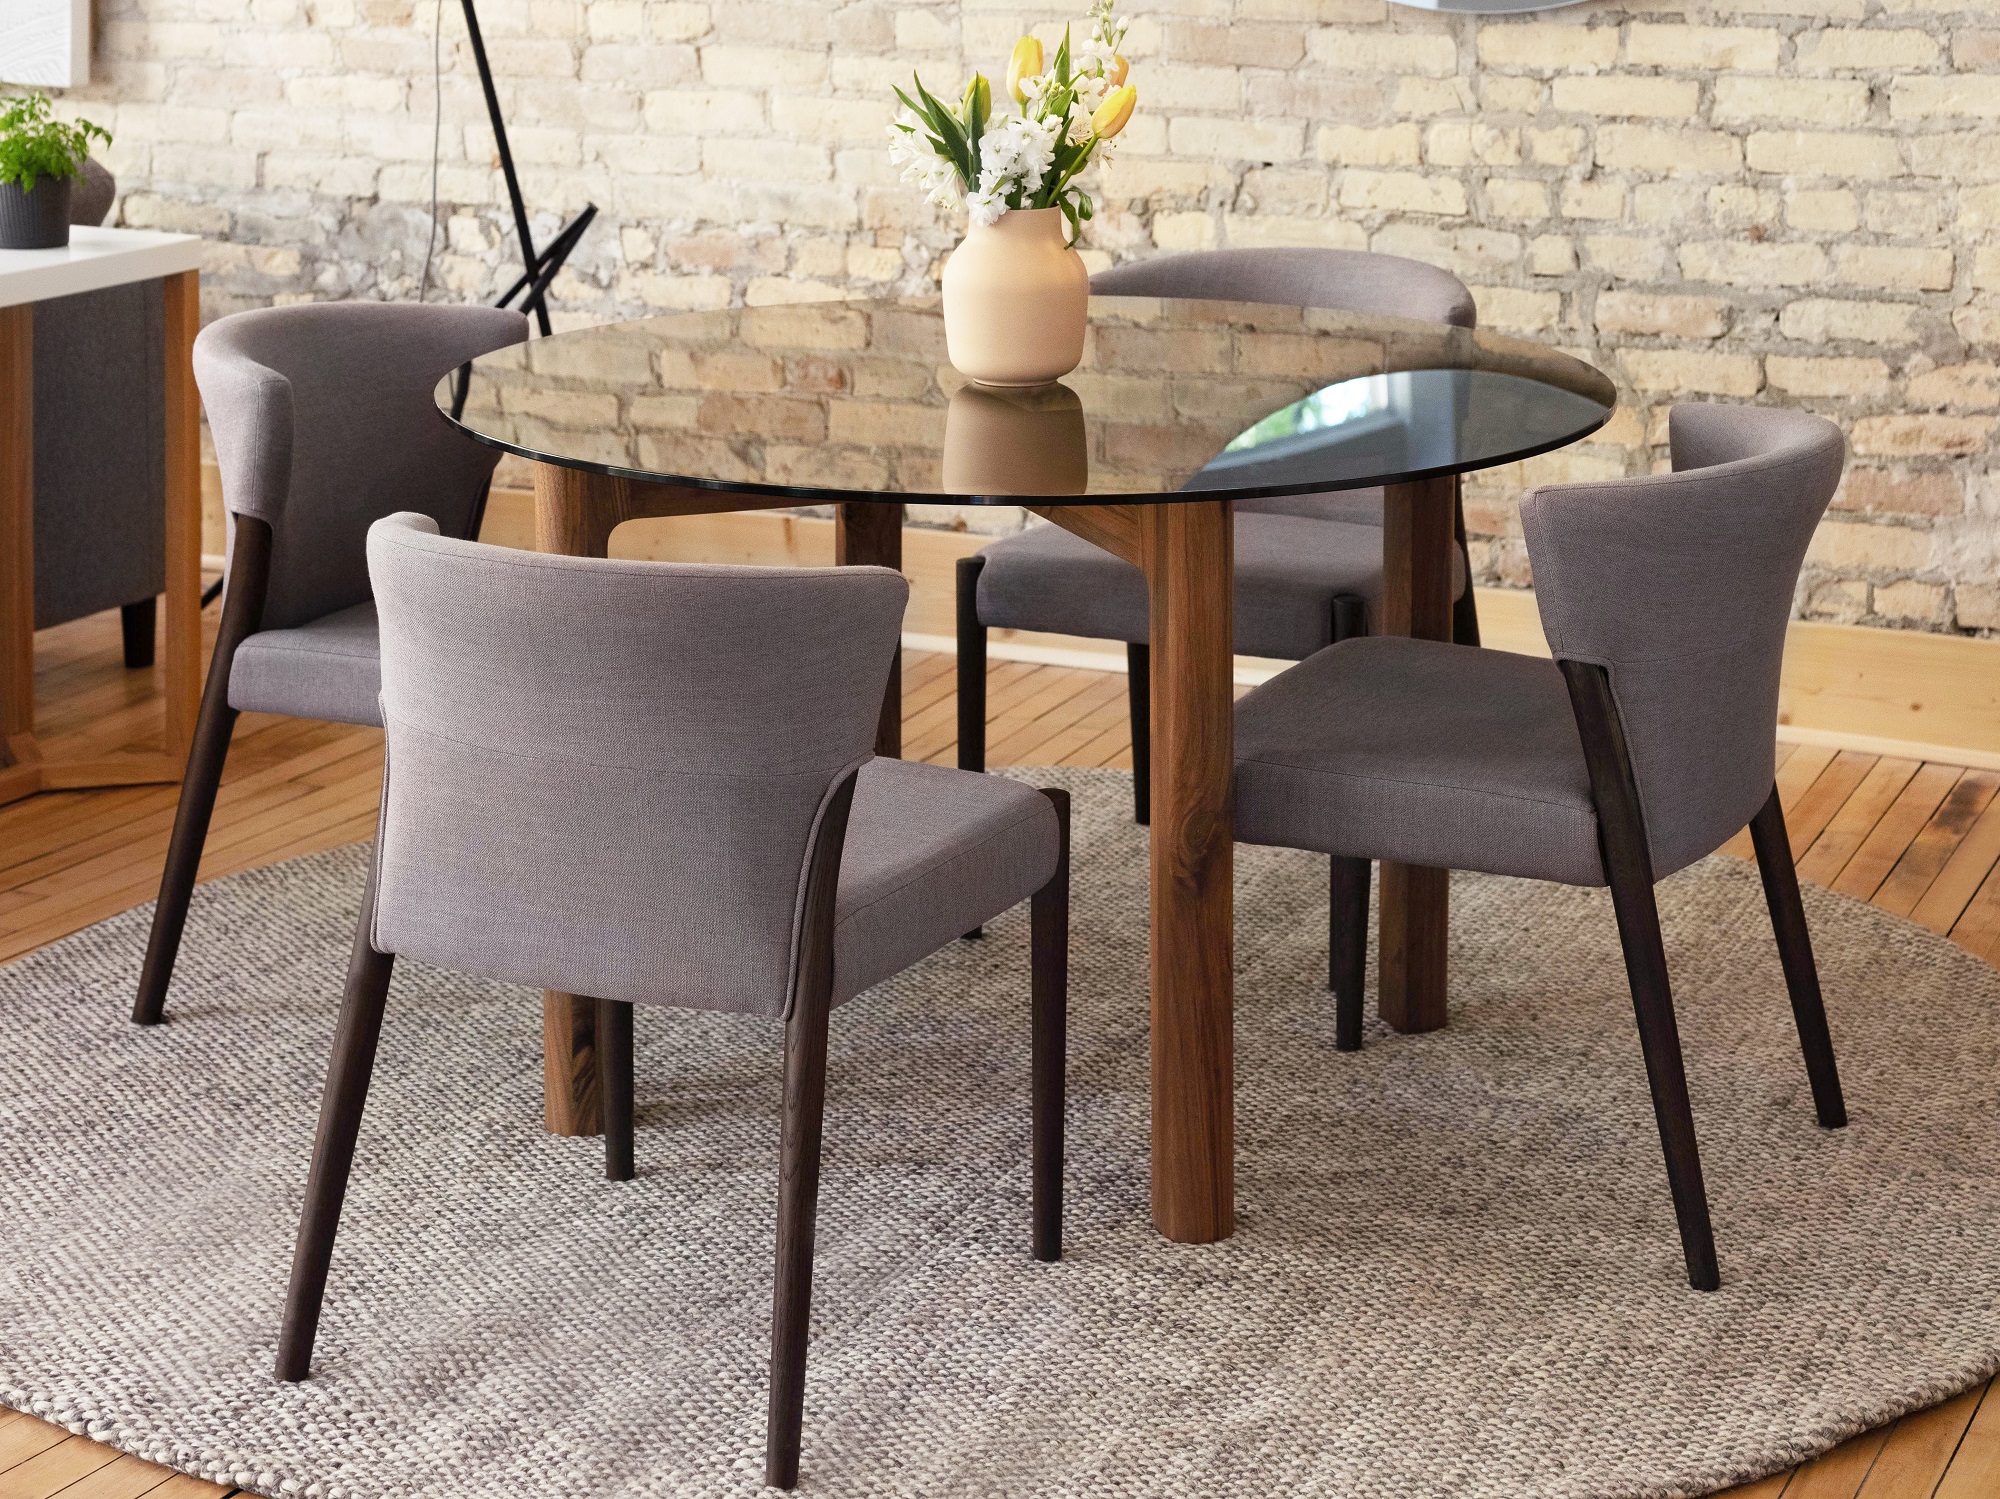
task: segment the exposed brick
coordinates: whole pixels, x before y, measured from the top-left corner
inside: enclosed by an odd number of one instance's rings
[[[1903,162],[1894,138],[1852,133],[1841,134],[1774,130],[1753,132],[1745,144],[1745,159],[1752,170],[1797,176],[1816,177],[1887,178],[1900,174]]]
[[[1416,166],[1421,158],[1421,136],[1417,125],[1404,123],[1380,128],[1371,128],[1344,124],[1320,128],[1315,138],[1315,152],[1321,160],[1332,164],[1350,166]]]
[[[1656,293],[1608,290],[1599,294],[1595,302],[1595,323],[1601,332],[1709,339],[1721,337],[1727,330],[1726,302],[1718,298]]]
[[[1520,67],[1542,72],[1609,67],[1617,57],[1619,42],[1617,25],[1588,25],[1559,22],[1490,21],[1479,28],[1477,49],[1480,62],[1492,67]]]
[[[1667,78],[1604,76],[1558,76],[1551,85],[1552,102],[1556,110],[1616,118],[1621,117],[1652,116],[1683,120],[1693,117],[1698,109],[1699,87],[1694,81]]]
[[[1834,507],[1870,513],[1939,516],[1958,514],[1964,509],[1963,489],[1955,475],[1945,471],[1866,467],[1850,467]]]
[[[1806,244],[1717,241],[1684,244],[1679,255],[1682,272],[1692,281],[1723,283],[1755,288],[1810,285],[1827,275],[1827,256],[1818,245]]]
[[[1633,22],[1628,29],[1625,58],[1631,65],[1677,69],[1770,72],[1776,69],[1783,34],[1772,28],[1732,27],[1711,27]]]
[[[1342,207],[1360,210],[1380,210],[1457,216],[1467,213],[1468,205],[1463,186],[1455,180],[1408,173],[1349,170],[1342,175],[1338,197]]]
[[[1837,248],[1835,255],[1836,279],[1849,284],[1904,291],[1949,289],[1953,282],[1954,255],[1950,249],[1925,249],[1859,245],[1844,245]]]
[[[1689,392],[1744,398],[1754,396],[1764,385],[1760,361],[1751,356],[1680,350],[1627,349],[1619,356],[1633,384],[1639,389],[1674,393]]]
[[[2000,409],[2000,365],[1982,362],[1941,367],[1910,378],[1906,388],[1909,405],[1972,411]]]
[[[1718,122],[1775,119],[1831,126],[1860,124],[1867,119],[1871,90],[1862,80],[1832,80],[1765,78],[1724,75],[1714,83],[1713,119]]]
[[[1849,341],[1892,345],[1908,342],[1914,335],[1910,322],[1917,309],[1909,304],[1808,298],[1789,303],[1780,315],[1780,329],[1786,337],[1807,342]]]
[[[1822,357],[1793,357],[1773,354],[1766,359],[1766,372],[1772,388],[1807,397],[1863,397],[1884,395],[1889,387],[1889,372],[1884,362],[1876,358]]]
[[[1921,455],[1959,455],[1982,452],[1992,437],[1996,419],[1928,414],[1893,414],[1861,418],[1849,431],[1854,452],[1861,455],[1895,457]]]

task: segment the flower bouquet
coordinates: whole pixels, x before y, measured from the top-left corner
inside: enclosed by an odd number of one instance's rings
[[[1119,49],[1127,25],[1113,16],[1113,0],[1098,0],[1091,10],[1089,38],[1074,48],[1067,29],[1050,63],[1038,38],[1022,37],[1013,48],[1005,85],[1017,112],[995,116],[991,84],[976,73],[955,106],[945,104],[913,76],[915,97],[896,89],[906,111],[891,128],[891,159],[940,206],[967,205],[968,234],[944,267],[944,306],[948,348],[953,364],[973,379],[1000,386],[1045,384],[1073,368],[1081,359],[1089,279],[1073,244],[1095,209],[1077,179],[1129,122],[1138,97]]]

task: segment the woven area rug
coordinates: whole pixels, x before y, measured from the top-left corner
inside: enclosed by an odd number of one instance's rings
[[[1060,1266],[1027,1259],[1026,909],[838,1012],[834,1024],[803,1491],[836,1496],[1315,1495],[1529,1499],[1695,1493],[1774,1469],[1995,1372],[2000,1345],[2000,974],[1910,924],[1823,891],[1806,891],[1853,1120],[1841,1134],[1816,1129],[1754,868],[1718,857],[1666,881],[1661,892],[1724,1275],[1718,1295],[1687,1290],[1607,896],[1482,876],[1455,879],[1450,1030],[1401,1038],[1371,1023],[1363,1053],[1338,1055],[1326,991],[1324,862],[1248,847],[1238,857],[1238,1233],[1213,1247],[1170,1246],[1148,1226],[1144,834],[1129,823],[1129,781],[1110,772],[1041,772],[1078,793],[1067,1253]],[[405,964],[398,972],[311,1381],[273,1383],[274,1338],[364,855],[353,846],[202,887],[164,1029],[125,1022],[149,913],[134,910],[0,971],[0,1399],[154,1460],[272,1494],[400,1496],[736,1495],[759,1488],[778,1136],[779,1028],[755,1019],[640,1013],[638,1181],[605,1183],[598,1142],[542,1134],[537,997]]]

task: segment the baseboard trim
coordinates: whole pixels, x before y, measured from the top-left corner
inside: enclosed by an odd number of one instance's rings
[[[1779,740],[2000,770],[2000,641],[1802,621],[1789,628],[1781,694]],[[833,522],[779,510],[629,522],[614,538],[615,555],[663,560],[825,565],[833,560]],[[955,562],[993,540],[971,533],[911,528],[905,532],[905,572],[913,585],[904,640],[913,650],[955,650]],[[1122,646],[1060,635],[997,630],[989,633],[990,657],[1122,672],[1125,666]],[[1482,638],[1487,647],[1534,655],[1549,655],[1531,590],[1477,589]],[[525,491],[494,490],[482,538],[504,545],[532,546],[532,496]],[[1238,685],[1256,685],[1287,664],[1239,656],[1234,670]]]

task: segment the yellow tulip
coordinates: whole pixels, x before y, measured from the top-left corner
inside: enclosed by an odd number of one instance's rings
[[[1097,138],[1108,139],[1118,134],[1128,122],[1136,105],[1137,88],[1128,84],[1112,90],[1094,113],[1091,120],[1092,130]]]
[[[1114,87],[1123,86],[1129,71],[1129,61],[1120,54],[1114,53],[1110,72],[1108,76],[1108,82]]]
[[[1043,48],[1039,40],[1031,36],[1024,36],[1017,41],[1010,57],[1007,75],[1007,89],[1016,102],[1022,104],[1027,102],[1022,80],[1041,74],[1044,66]]]

